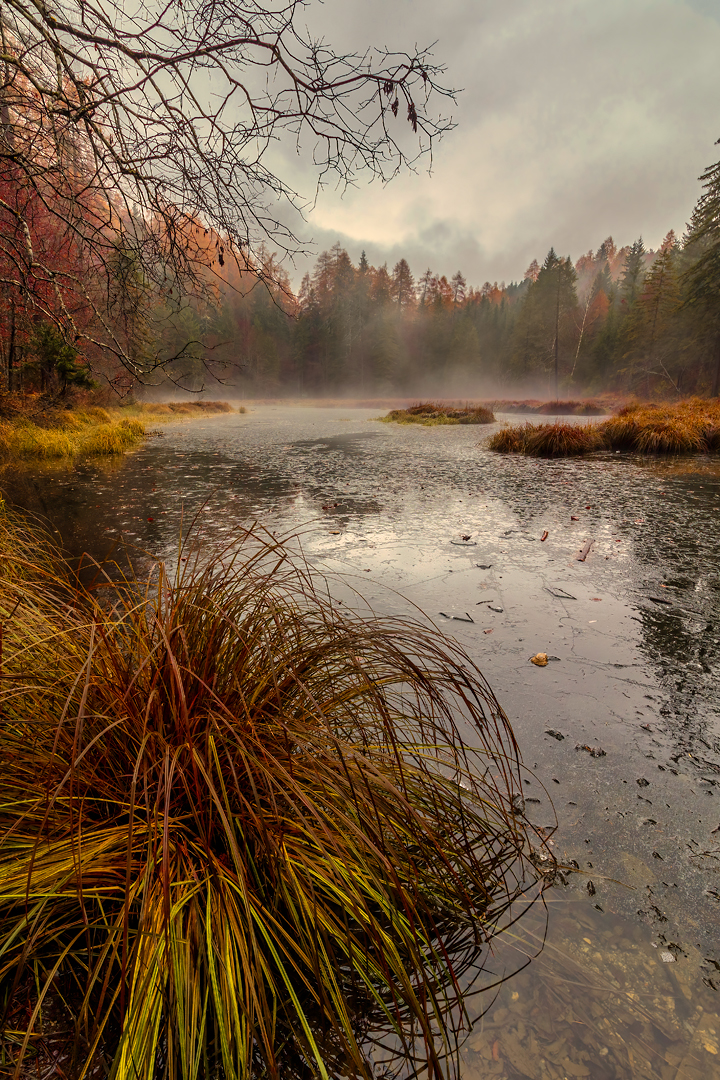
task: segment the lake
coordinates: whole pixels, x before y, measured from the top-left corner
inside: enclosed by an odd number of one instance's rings
[[[426,427],[376,423],[371,410],[255,405],[249,412],[169,425],[138,451],[115,462],[26,470],[6,465],[0,485],[8,499],[52,524],[71,556],[104,554],[121,540],[173,562],[180,534],[191,526],[207,545],[230,542],[239,524],[254,520],[276,534],[299,530],[310,563],[330,574],[338,600],[353,604],[350,584],[378,614],[422,614],[459,640],[485,674],[513,725],[525,762],[525,815],[539,827],[558,826],[551,839],[557,860],[580,870],[555,886],[500,940],[487,963],[492,983],[504,973],[518,973],[469,1004],[478,1021],[461,1051],[464,1080],[580,1077],[679,1080],[720,1077],[720,509],[719,458],[647,460],[614,453],[562,462],[492,454],[481,446],[493,427],[456,426]],[[540,651],[552,658],[544,668],[529,662]]]

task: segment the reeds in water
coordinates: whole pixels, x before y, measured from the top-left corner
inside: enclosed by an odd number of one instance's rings
[[[535,425],[529,422],[522,426],[504,427],[494,434],[488,444],[490,449],[504,453],[523,453],[531,456],[546,457],[562,457],[588,453],[603,447],[603,440],[596,425],[565,424],[561,422]]]
[[[91,405],[71,409],[39,407],[37,399],[6,398],[5,402],[4,419],[0,419],[0,459],[50,461],[59,459],[119,455],[140,444],[147,434],[142,419],[172,419],[178,416],[206,416],[236,411],[226,401],[194,401],[163,404],[141,404],[108,409]],[[238,412],[246,412],[241,406]]]
[[[112,419],[102,408],[75,413],[62,413],[53,426],[40,426],[30,421],[20,420],[5,422],[0,421],[0,459],[49,461],[55,459],[111,455],[120,454],[140,443],[145,438],[145,428],[138,419]],[[96,414],[105,414],[106,420]]]
[[[631,404],[601,423],[582,426],[558,423],[551,425],[531,425],[503,428],[490,439],[488,448],[500,452],[554,457],[585,454],[600,449],[637,452],[643,454],[682,454],[703,453],[720,449],[720,400],[691,399],[671,405],[655,405]]]
[[[6,1046],[6,1060],[19,1070],[33,1047],[49,997],[60,992],[73,1019],[71,1074],[82,1076],[101,1049],[115,1078],[266,1077],[373,1076],[364,1038],[371,1027],[390,1033],[400,1051],[435,1077],[447,1075],[462,1013],[462,986],[524,882],[532,877],[527,829],[512,808],[520,788],[517,748],[509,723],[480,672],[456,642],[411,621],[342,617],[300,560],[269,535],[247,532],[239,555],[228,552],[209,563],[190,558],[172,579],[161,566],[150,584],[124,579],[83,591],[67,572],[54,571],[52,549],[4,517],[0,523],[0,602],[3,642],[0,706],[0,992],[9,1006],[27,975],[36,989],[32,1013]]]
[[[235,412],[245,413],[246,409],[242,406],[236,409],[228,402],[222,401],[190,400],[160,403],[148,402],[141,402],[125,407],[141,415],[162,417],[183,416],[194,416],[224,414]]]

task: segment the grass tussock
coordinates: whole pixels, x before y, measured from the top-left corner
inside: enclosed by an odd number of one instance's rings
[[[650,454],[692,454],[720,450],[720,400],[692,399],[668,405],[634,403],[623,407],[617,414],[598,424],[574,425],[558,423],[551,425],[533,425],[528,423],[521,427],[504,427],[489,440],[489,449],[506,453],[523,453],[535,456],[566,456],[583,454],[602,449]]]
[[[478,669],[457,643],[410,621],[343,618],[284,547],[269,535],[245,534],[241,556],[225,553],[209,566],[190,559],[173,579],[161,568],[148,586],[126,581],[87,593],[57,570],[47,544],[0,518],[0,602],[4,627],[0,715],[0,997],[6,1009],[5,1066],[21,1070],[41,1038],[43,1009],[60,993],[73,1023],[65,1075],[80,1075],[101,1047],[110,1074],[123,1080],[153,1080],[159,1063],[166,1078],[375,1076],[366,1054],[369,1027],[394,1039],[400,1053],[442,1078],[461,1019],[461,987],[515,896],[533,875],[526,829],[511,809],[520,787],[516,746],[508,721]],[[13,1001],[26,980],[35,990],[29,1016],[10,1022]],[[459,735],[460,715],[474,745]]]
[[[551,424],[529,425],[525,438],[525,447],[524,452],[532,456],[555,457],[562,457],[585,454],[603,447],[603,440],[597,425],[589,424],[585,425],[558,422]]]
[[[537,425],[527,422],[524,426],[507,426],[501,429],[492,436],[488,443],[489,449],[503,453],[523,453],[531,456],[544,457],[563,457],[588,453],[603,447],[603,440],[596,425],[565,424],[561,422]]]
[[[525,449],[526,429],[532,425],[526,424],[527,425],[514,426],[508,425],[504,426],[491,436],[488,445],[491,450],[502,453],[523,453]]]
[[[402,424],[421,424],[426,426],[468,424],[487,424],[495,422],[495,416],[491,410],[481,405],[468,405],[464,407],[455,407],[439,403],[427,402],[412,405],[405,409],[394,409],[385,417],[379,418],[386,422],[394,422]]]

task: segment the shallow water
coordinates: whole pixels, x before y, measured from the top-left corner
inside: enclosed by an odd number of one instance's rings
[[[51,521],[72,553],[101,555],[121,537],[171,562],[189,522],[209,541],[231,541],[239,524],[254,518],[273,532],[302,529],[302,545],[310,561],[350,580],[379,613],[407,613],[409,602],[459,639],[484,671],[513,724],[527,766],[526,815],[540,827],[558,823],[553,846],[560,861],[574,860],[582,871],[548,893],[547,944],[537,958],[506,984],[463,1048],[463,1076],[468,1080],[490,1077],[720,1077],[720,934],[720,696],[720,463],[716,457],[659,462],[608,454],[581,461],[548,461],[493,455],[479,446],[493,428],[400,426],[375,423],[369,411],[260,406],[249,413],[169,425],[145,447],[117,463],[19,473],[7,468],[0,482],[9,499]],[[497,970],[515,970],[521,956],[537,954],[546,928],[537,907],[495,949]],[[539,650],[557,658],[541,669],[528,661]],[[474,1007],[478,1015],[490,1002],[481,996]],[[575,556],[592,539],[585,562]]]

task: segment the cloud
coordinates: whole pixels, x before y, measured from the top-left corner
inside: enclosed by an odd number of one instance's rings
[[[720,22],[716,0],[581,0],[507,0],[502,4],[473,0],[448,0],[440,6],[427,0],[330,0],[307,9],[312,28],[340,47],[362,49],[373,41],[394,48],[437,40],[436,55],[448,65],[448,81],[464,88],[456,112],[457,128],[436,147],[433,172],[401,176],[388,185],[372,184],[344,192],[327,189],[321,193],[302,231],[321,248],[340,240],[356,260],[363,246],[375,264],[405,256],[417,274],[427,266],[449,275],[460,267],[471,282],[519,278],[533,257],[543,258],[550,245],[575,257],[612,234],[620,245],[641,235],[654,246],[672,226],[681,233],[699,193],[698,174],[718,155],[712,144],[720,135],[717,105],[720,88]],[[301,160],[289,156],[282,161],[301,190],[312,191],[313,173]]]

